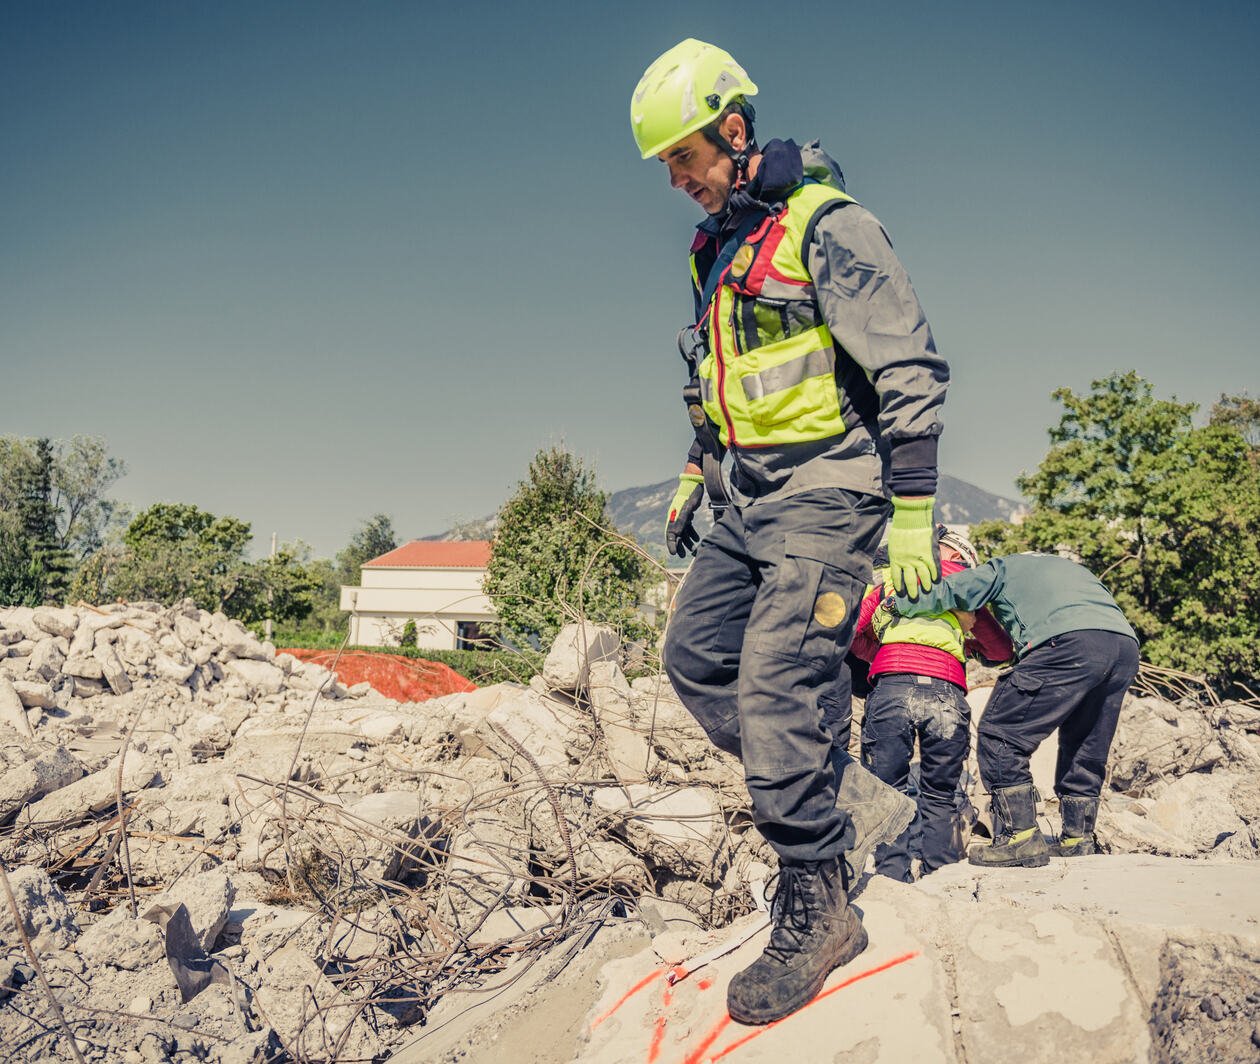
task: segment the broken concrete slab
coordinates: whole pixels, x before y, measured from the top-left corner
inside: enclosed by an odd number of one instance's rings
[[[1190,703],[1176,704],[1149,697],[1129,697],[1121,713],[1110,757],[1111,784],[1116,789],[1135,794],[1148,783],[1214,767],[1225,759],[1225,753],[1213,724],[1204,708]]]
[[[54,680],[61,674],[61,667],[65,660],[65,656],[52,637],[39,640],[31,654],[29,666],[30,674],[47,682]]]
[[[1236,783],[1243,782],[1246,778],[1224,771],[1188,773],[1159,788],[1155,800],[1149,805],[1148,818],[1154,824],[1175,837],[1186,840],[1200,852],[1206,852],[1245,827],[1231,800],[1231,793]]]
[[[521,958],[508,968],[494,986],[444,998],[428,1015],[421,1037],[397,1050],[390,1064],[434,1064],[461,1061],[529,1061],[533,1064],[563,1064],[588,1059],[583,1053],[591,991],[603,965],[620,957],[638,955],[648,946],[648,939],[638,925],[609,923],[595,930],[588,947],[574,954],[569,943],[559,943],[536,958]],[[634,1064],[641,1064],[647,1055],[642,1053]]]
[[[108,684],[111,691],[116,695],[127,694],[132,688],[132,683],[123,665],[113,647],[107,644],[96,645],[92,653],[94,658],[99,663],[103,678]]]
[[[83,765],[63,746],[56,746],[37,740],[26,739],[9,727],[0,727],[0,822],[6,821],[26,804],[68,786],[84,775]]]
[[[590,669],[593,663],[615,661],[620,651],[620,639],[614,630],[605,626],[585,623],[564,625],[544,660],[541,676],[551,689],[571,692],[587,687],[590,679]]]
[[[75,633],[78,623],[78,616],[75,611],[67,609],[43,609],[34,613],[31,618],[31,622],[37,629],[50,635],[70,639]]]
[[[33,736],[33,731],[26,713],[26,705],[15,685],[7,676],[0,674],[0,724],[5,725],[26,736]]]
[[[108,808],[117,802],[118,776],[118,764],[116,759],[105,768],[75,781],[29,804],[22,814],[22,824],[31,828],[72,825]],[[122,792],[124,796],[147,787],[157,778],[158,768],[155,759],[146,753],[133,749],[128,751],[122,774]]]
[[[285,677],[283,672],[268,661],[243,658],[226,662],[224,668],[226,673],[237,676],[251,688],[262,694],[278,694],[283,690]]]
[[[960,1009],[964,1019],[962,1035],[968,1060],[1037,1059],[1049,1043],[1067,1057],[1111,1064],[1124,1064],[1143,1057],[1149,1042],[1143,1005],[1129,985],[1122,962],[1101,927],[1076,914],[1059,910],[1031,913],[1015,912],[1004,906],[986,904],[981,911],[961,920],[954,930],[958,943],[955,958]]]
[[[81,935],[76,944],[77,951],[87,963],[107,965],[130,971],[146,968],[163,960],[165,956],[165,937],[162,930],[156,923],[145,917],[133,918],[126,904],[121,904],[100,918]]]
[[[200,948],[207,953],[211,952],[226,923],[236,895],[236,889],[226,872],[216,869],[181,879],[168,889],[145,900],[140,909],[140,918],[159,924],[161,915],[173,912],[178,905],[183,904],[188,912],[192,929]]]
[[[42,869],[31,866],[20,866],[8,872],[9,885],[13,893],[21,923],[36,952],[67,948],[79,934],[79,928],[70,905],[62,892]],[[19,946],[17,930],[7,898],[0,898],[0,943],[9,949]]]
[[[726,868],[725,849],[721,842],[723,823],[718,804],[710,791],[698,788],[663,788],[650,784],[636,784],[625,788],[603,787],[594,794],[594,805],[608,816],[610,829],[658,865],[677,872],[692,873],[720,879]]]
[[[531,690],[523,690],[517,697],[501,700],[474,728],[483,748],[507,765],[511,778],[518,779],[538,776],[534,764],[545,773],[568,766],[567,742],[580,724],[573,708],[558,700],[543,696]]]
[[[56,696],[50,684],[37,681],[14,680],[11,687],[17,694],[23,706],[28,709],[34,708],[48,710],[56,707]]]

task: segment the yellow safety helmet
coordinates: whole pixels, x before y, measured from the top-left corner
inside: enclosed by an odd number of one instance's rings
[[[733,99],[756,95],[758,87],[729,53],[719,47],[689,38],[665,52],[647,68],[635,89],[631,104],[632,129],[643,159],[654,157],[691,134],[708,126]]]

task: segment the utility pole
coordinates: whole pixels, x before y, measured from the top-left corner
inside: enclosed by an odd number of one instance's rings
[[[269,587],[268,592],[268,616],[265,620],[264,625],[264,633],[266,641],[271,641],[273,633],[273,622],[270,614],[273,601],[273,592]],[[271,539],[271,544],[270,557],[274,559],[277,549],[277,533],[273,531]]]

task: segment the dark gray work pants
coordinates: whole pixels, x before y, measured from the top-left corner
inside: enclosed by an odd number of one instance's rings
[[[963,857],[956,795],[970,744],[970,710],[962,689],[948,680],[911,674],[887,674],[880,676],[873,691],[866,700],[862,725],[862,762],[876,777],[906,794],[909,790],[909,779],[916,738],[919,746],[920,762],[916,820],[897,840],[876,849],[876,871],[903,882],[911,882],[912,836],[916,828],[921,832],[920,852],[922,873],[926,874]]]
[[[1126,635],[1107,631],[1089,630],[1071,632],[1055,637],[1029,651],[997,685],[978,726],[977,756],[982,783],[986,790],[1031,783],[1030,757],[1042,742],[1058,728],[1059,750],[1054,789],[1059,796],[1098,797],[1101,793],[1106,764],[1125,694],[1140,664],[1138,643]]]
[[[838,721],[837,673],[850,645],[863,591],[871,576],[871,560],[890,510],[884,499],[839,489],[818,489],[772,503],[730,508],[702,543],[679,592],[665,642],[665,667],[677,693],[717,747],[742,758],[756,825],[781,858],[790,861],[821,861],[836,857],[853,843],[849,814],[836,808],[836,779],[830,758],[833,736],[827,725]]]

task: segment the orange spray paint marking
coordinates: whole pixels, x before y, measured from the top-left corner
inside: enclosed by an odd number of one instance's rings
[[[610,1017],[632,997],[656,979],[664,974],[665,969],[657,969],[641,980],[626,992],[611,1008],[591,1022],[592,1030]]]
[[[684,1064],[700,1064],[709,1048],[721,1035],[724,1030],[731,1022],[731,1018],[728,1013],[724,1012],[721,1018],[715,1026],[703,1040],[685,1059]]]
[[[792,1018],[827,997],[860,981],[916,958],[920,954],[916,951],[895,958],[883,964],[853,976],[824,991],[796,1012],[764,1026],[758,1028],[727,1046],[709,1058],[709,1062],[716,1062],[757,1037]],[[712,1042],[706,1041],[700,1052]],[[692,1060],[689,1056],[687,1064],[692,1064]],[[699,1064],[699,1058],[695,1058],[695,1064]]]
[[[647,1059],[647,1064],[654,1064],[658,1060],[666,1029],[668,1009],[672,1002],[673,991],[671,986],[665,985],[662,1001],[662,1012],[655,1022],[652,1038]]]
[[[712,979],[704,978],[699,980],[697,984],[699,990],[703,991],[711,988],[713,985]]]

